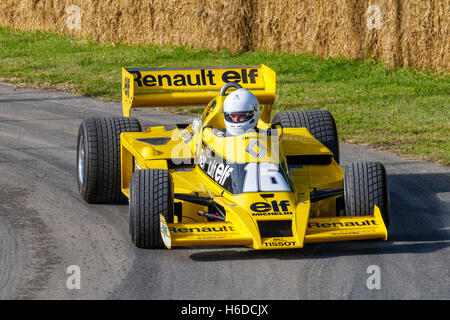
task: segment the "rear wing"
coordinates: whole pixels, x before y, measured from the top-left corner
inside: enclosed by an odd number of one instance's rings
[[[224,67],[180,68],[122,68],[122,100],[123,116],[129,117],[131,108],[158,107],[181,106],[192,106],[207,105],[212,99],[218,95],[223,85],[229,82],[236,82],[256,95],[261,105],[272,105],[276,95],[276,72],[264,65],[258,66]]]

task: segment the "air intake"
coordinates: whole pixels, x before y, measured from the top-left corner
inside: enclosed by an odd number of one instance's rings
[[[282,220],[280,221],[258,221],[258,227],[260,231],[261,238],[278,237],[290,237],[293,235],[292,232],[292,221],[290,220]]]

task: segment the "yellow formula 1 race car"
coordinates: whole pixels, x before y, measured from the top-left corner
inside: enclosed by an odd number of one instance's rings
[[[339,165],[339,145],[335,122],[331,114],[323,110],[289,111],[278,112],[269,123],[276,90],[275,72],[265,65],[240,67],[122,69],[122,100],[124,117],[85,119],[80,126],[77,145],[77,172],[79,191],[83,199],[90,203],[115,203],[129,201],[129,229],[133,243],[140,248],[160,248],[178,246],[232,245],[263,249],[301,248],[307,243],[367,239],[387,239],[387,229],[389,221],[386,173],[382,164],[375,162],[363,162],[353,163],[344,169]],[[222,107],[227,94],[240,87],[250,90],[258,99],[261,106],[261,115],[255,130],[237,136],[217,135],[225,127]],[[181,124],[170,130],[163,126],[151,127],[142,130],[139,121],[130,117],[130,110],[134,108],[165,106],[188,106],[207,105],[202,114],[189,125]]]

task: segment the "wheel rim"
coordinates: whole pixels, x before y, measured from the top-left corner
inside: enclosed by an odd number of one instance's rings
[[[85,163],[85,143],[84,138],[85,137],[81,136],[80,141],[78,148],[78,162],[77,160],[78,166],[77,164],[78,170],[78,175],[79,185],[82,186],[84,181]]]

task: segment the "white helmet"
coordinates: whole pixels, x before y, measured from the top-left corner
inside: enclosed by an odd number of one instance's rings
[[[227,132],[231,135],[239,135],[248,132],[256,127],[259,117],[259,103],[255,95],[246,89],[240,88],[230,93],[225,99],[223,107],[224,120]]]

